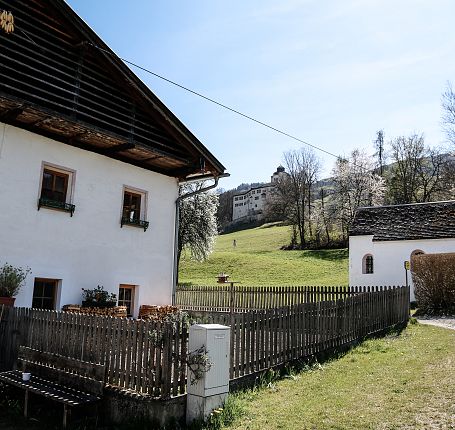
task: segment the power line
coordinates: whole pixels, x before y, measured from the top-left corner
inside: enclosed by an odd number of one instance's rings
[[[124,58],[118,57],[122,61],[130,65],[154,76],[203,99],[232,112],[247,119],[263,126],[292,139],[341,160],[342,157],[308,142],[282,130],[235,109],[220,102],[174,81],[152,71],[146,68]],[[88,42],[88,44],[103,52],[115,57],[117,55],[110,51],[100,47],[92,43]]]
[[[174,81],[150,70],[131,61],[116,55],[116,54],[97,45],[87,41],[87,44],[111,56],[118,58],[125,63],[154,76],[179,88],[184,90],[203,99],[256,123],[310,147],[333,157],[339,160],[345,160],[345,158],[333,153],[282,130],[269,124],[255,118],[220,102]],[[36,43],[27,33],[16,25],[17,28],[33,43],[39,48],[44,49]],[[369,171],[365,167],[350,163],[354,166],[364,170]]]

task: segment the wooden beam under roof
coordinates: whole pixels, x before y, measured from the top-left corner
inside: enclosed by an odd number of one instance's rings
[[[114,153],[116,152],[127,151],[127,150],[135,148],[137,146],[133,143],[128,142],[126,143],[125,143],[109,147],[103,150],[103,153],[108,154]]]
[[[21,25],[21,31],[7,37],[0,33],[0,60],[2,64],[0,71],[0,116],[2,111],[2,95],[17,102],[15,109],[4,113],[5,117],[3,121],[73,145],[84,144],[96,152],[127,162],[152,170],[157,169],[172,177],[176,169],[192,166],[196,169],[192,174],[199,174],[198,161],[201,156],[208,160],[208,167],[219,173],[225,169],[172,113],[125,65],[71,9],[63,0],[0,0],[0,8],[11,10]],[[27,109],[20,111],[20,104],[27,104]],[[82,49],[91,44],[92,49]]]
[[[0,121],[5,122],[9,121],[10,120],[15,120],[24,110],[24,106],[19,106],[6,110],[0,114]]]

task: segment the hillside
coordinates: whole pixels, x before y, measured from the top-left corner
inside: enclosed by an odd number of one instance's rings
[[[180,265],[179,282],[201,285],[212,285],[216,283],[216,276],[221,272],[228,273],[233,281],[238,281],[243,285],[257,285],[262,286],[271,285],[348,285],[348,252],[345,248],[340,250],[298,251],[281,251],[279,247],[289,243],[289,227],[270,224],[261,227],[218,236],[215,249],[207,261],[201,263],[191,260],[185,255]],[[232,246],[235,238],[237,247]]]

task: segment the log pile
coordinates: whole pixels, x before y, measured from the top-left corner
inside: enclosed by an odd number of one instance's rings
[[[179,313],[179,308],[176,306],[166,305],[162,306],[148,305],[141,305],[139,312],[139,319],[143,319],[162,322]]]
[[[82,307],[79,305],[75,305],[69,304],[71,305],[64,305],[62,309],[63,311],[83,314],[88,315],[106,316],[117,317],[127,317],[127,308],[124,306],[109,307],[104,308],[88,307]]]

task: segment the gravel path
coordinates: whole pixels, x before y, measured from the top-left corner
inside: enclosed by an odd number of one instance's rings
[[[422,324],[434,325],[435,326],[442,327],[450,329],[455,330],[455,317],[417,317],[418,322]]]

